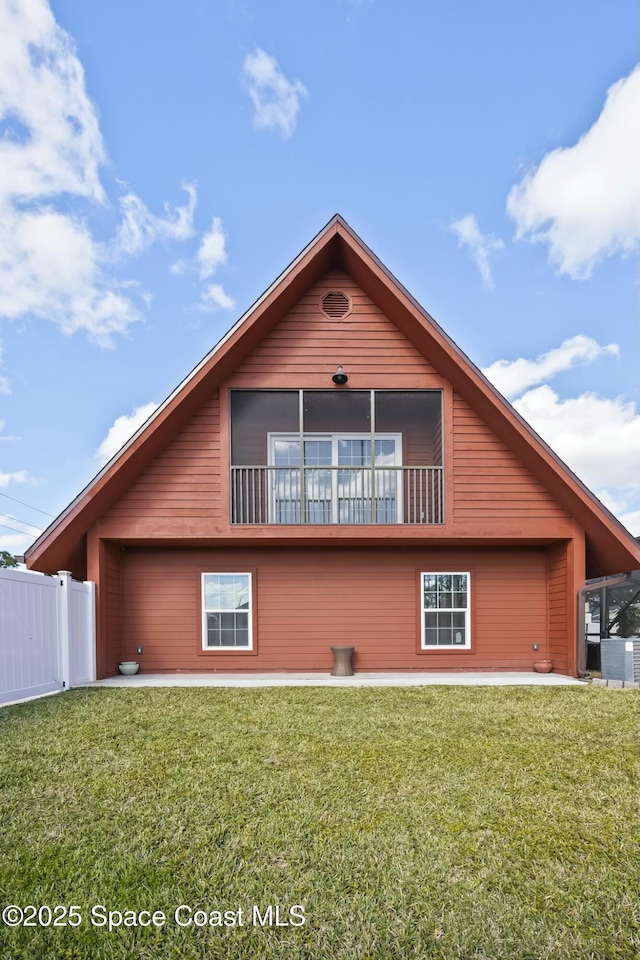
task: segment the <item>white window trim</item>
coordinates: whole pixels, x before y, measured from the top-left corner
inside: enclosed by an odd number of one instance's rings
[[[421,571],[419,581],[421,620],[421,650],[432,651],[446,650],[459,651],[469,650],[471,646],[471,575],[469,571],[459,571]],[[465,610],[465,644],[425,644],[425,613],[427,609],[424,604],[424,576],[467,576],[467,606]],[[429,611],[453,612],[462,613],[461,608],[428,608]]]
[[[328,440],[332,441],[332,494],[331,498],[333,519],[331,524],[340,525],[336,517],[338,505],[337,488],[337,468],[339,467],[337,454],[338,442],[344,440],[371,441],[371,433],[364,432],[360,433],[354,432],[346,433],[326,432],[328,433],[303,433],[301,441]],[[284,433],[269,433],[267,434],[268,448],[268,462],[269,468],[275,466],[275,442],[282,440],[288,441],[301,439],[300,434],[296,432]],[[402,433],[375,433],[374,440],[390,440],[394,442],[394,463],[390,466],[397,467],[402,467]],[[404,514],[403,493],[404,487],[402,471],[398,471],[396,489],[396,522],[401,524]],[[273,472],[269,470],[269,522],[274,524],[277,512],[275,497],[275,486],[273,482]],[[291,464],[291,469],[296,469],[298,465]],[[368,469],[365,465],[362,469]],[[341,524],[352,526],[353,524]]]
[[[202,618],[202,650],[208,652],[230,652],[241,653],[253,651],[253,587],[252,576],[251,572],[231,570],[233,571],[207,571],[201,573],[201,596]],[[249,590],[249,606],[247,610],[227,610],[219,609],[215,610],[205,607],[205,580],[206,576],[248,576]],[[207,613],[240,613],[248,613],[248,636],[249,642],[247,646],[208,646],[207,641],[208,632]]]

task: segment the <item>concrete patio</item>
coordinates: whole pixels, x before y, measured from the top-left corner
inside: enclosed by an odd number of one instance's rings
[[[390,687],[436,685],[473,686],[587,686],[586,682],[558,674],[545,674],[514,672],[396,673],[370,672],[355,673],[352,677],[334,677],[326,673],[201,673],[139,674],[131,677],[117,676],[83,685],[128,688],[153,687],[273,687],[299,686],[346,687]]]

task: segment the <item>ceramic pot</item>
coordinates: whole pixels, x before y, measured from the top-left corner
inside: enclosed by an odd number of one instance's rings
[[[121,662],[118,667],[119,671],[122,675],[129,676],[135,675],[139,670],[139,663],[131,661],[126,662]]]
[[[534,671],[538,673],[550,673],[553,668],[552,661],[545,659],[543,660],[539,660],[534,662],[533,667]]]

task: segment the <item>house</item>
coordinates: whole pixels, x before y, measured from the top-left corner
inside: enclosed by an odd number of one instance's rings
[[[556,671],[575,675],[577,668],[577,592],[587,579],[639,567],[639,545],[530,428],[340,217],[336,215],[26,553],[27,567],[49,573],[64,569],[96,583],[98,677],[114,674],[122,659],[137,659],[146,671],[329,671],[332,645],[354,645],[356,670],[530,670],[534,660],[548,655]]]

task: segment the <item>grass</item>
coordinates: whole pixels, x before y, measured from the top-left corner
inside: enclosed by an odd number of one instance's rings
[[[633,691],[574,688],[430,688],[396,689],[195,689],[81,690],[0,711],[0,905],[79,905],[83,922],[76,928],[0,929],[1,960],[160,960],[282,958],[289,960],[402,960],[408,958],[515,960],[635,958],[638,952],[638,695]],[[94,903],[112,910],[162,910],[168,918],[164,927],[103,929],[88,922]],[[209,911],[243,909],[243,927],[178,927],[172,913],[180,903]],[[282,920],[293,903],[305,906],[305,926],[255,926],[250,922],[253,905],[280,904]]]

